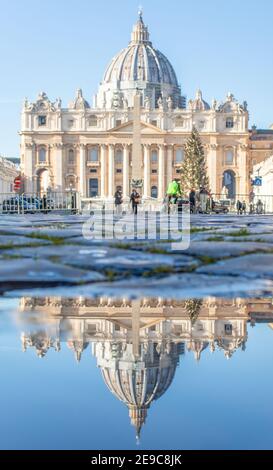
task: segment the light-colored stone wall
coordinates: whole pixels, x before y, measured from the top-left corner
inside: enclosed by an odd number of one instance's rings
[[[41,94],[34,103],[25,102],[22,114],[21,147],[22,169],[27,181],[26,185],[28,192],[39,190],[39,181],[43,171],[48,171],[51,188],[56,191],[66,191],[71,185],[85,197],[89,197],[89,179],[98,178],[98,197],[112,197],[118,185],[124,188],[126,197],[129,193],[130,187],[129,183],[132,177],[133,109],[116,109],[105,111],[89,108],[83,98],[82,106],[76,110],[72,102],[71,108],[60,108],[60,102],[52,103],[45,94]],[[248,112],[245,105],[240,105],[230,93],[222,105],[214,103],[212,108],[198,109],[203,102],[199,92],[198,98],[189,102],[188,109],[151,109],[141,108],[141,165],[140,172],[145,182],[145,197],[151,197],[152,187],[156,187],[160,200],[164,197],[168,182],[173,177],[178,177],[180,162],[176,162],[176,151],[183,148],[194,125],[198,128],[204,145],[207,159],[208,172],[212,192],[220,194],[222,189],[223,171],[233,170],[236,180],[236,193],[249,194],[249,176],[250,166],[248,152],[249,133],[248,128]],[[92,146],[98,147],[98,162],[90,162],[88,156]],[[232,150],[234,155],[233,162],[226,162],[225,157],[226,150]],[[45,161],[39,161],[39,150],[45,148]],[[68,153],[70,149],[74,149],[74,162],[69,162]],[[116,150],[122,151],[122,162],[116,162]],[[227,128],[226,124],[228,118],[233,118],[233,128]],[[157,162],[151,158],[153,151],[157,151]],[[45,120],[43,124],[38,123],[42,116]]]
[[[0,156],[0,194],[8,194],[13,193],[14,181],[15,178],[19,173],[17,166],[13,163],[6,159]]]

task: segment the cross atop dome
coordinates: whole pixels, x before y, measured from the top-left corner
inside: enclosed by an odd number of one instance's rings
[[[143,8],[140,4],[138,12],[139,20],[143,21]]]

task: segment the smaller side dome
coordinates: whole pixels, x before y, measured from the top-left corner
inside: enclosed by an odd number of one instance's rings
[[[76,93],[76,97],[74,101],[71,104],[70,108],[78,110],[81,109],[89,109],[90,107],[89,103],[85,100],[83,96],[82,89],[78,89]]]
[[[195,99],[189,101],[189,108],[194,111],[203,111],[210,110],[210,108],[209,104],[205,101],[204,101],[202,96],[202,92],[199,88],[196,92]]]

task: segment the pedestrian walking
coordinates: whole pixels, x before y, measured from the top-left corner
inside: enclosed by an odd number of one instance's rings
[[[138,190],[134,189],[133,190],[131,194],[130,200],[132,205],[133,214],[137,215],[138,210],[138,206],[141,201],[140,194],[136,191]]]
[[[244,200],[242,203],[242,214],[246,215],[246,203]]]
[[[237,215],[242,215],[242,202],[239,200],[237,200],[236,207],[237,211]]]
[[[194,189],[191,189],[190,194],[189,192],[190,209],[191,213],[195,213],[196,211],[196,193]]]
[[[206,213],[207,209],[208,192],[207,191],[204,187],[201,187],[200,190],[199,194],[200,198],[200,212],[202,213]]]
[[[114,197],[116,213],[119,214],[121,213],[122,206],[123,200],[121,188],[117,188],[116,193],[115,191]]]
[[[42,198],[42,212],[47,213],[47,197],[45,193]]]

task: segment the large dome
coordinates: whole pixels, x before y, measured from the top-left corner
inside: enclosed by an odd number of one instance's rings
[[[105,73],[103,80],[104,82],[121,81],[136,81],[138,80],[150,82],[156,84],[169,84],[178,87],[178,81],[174,70],[170,62],[161,52],[154,48],[149,40],[149,34],[147,29],[141,17],[136,25],[132,34],[132,39],[129,45],[115,56],[112,60]]]
[[[149,32],[147,27],[143,21],[142,12],[139,12],[139,18],[133,29],[129,45],[118,53],[112,60],[106,70],[97,97],[97,103],[98,107],[121,107],[125,104],[132,107],[134,91],[137,89],[142,91],[143,101],[149,99],[151,108],[157,107],[159,98],[166,99],[171,98],[175,107],[183,107],[184,102],[175,72],[170,62],[165,55],[153,47],[149,37]]]

